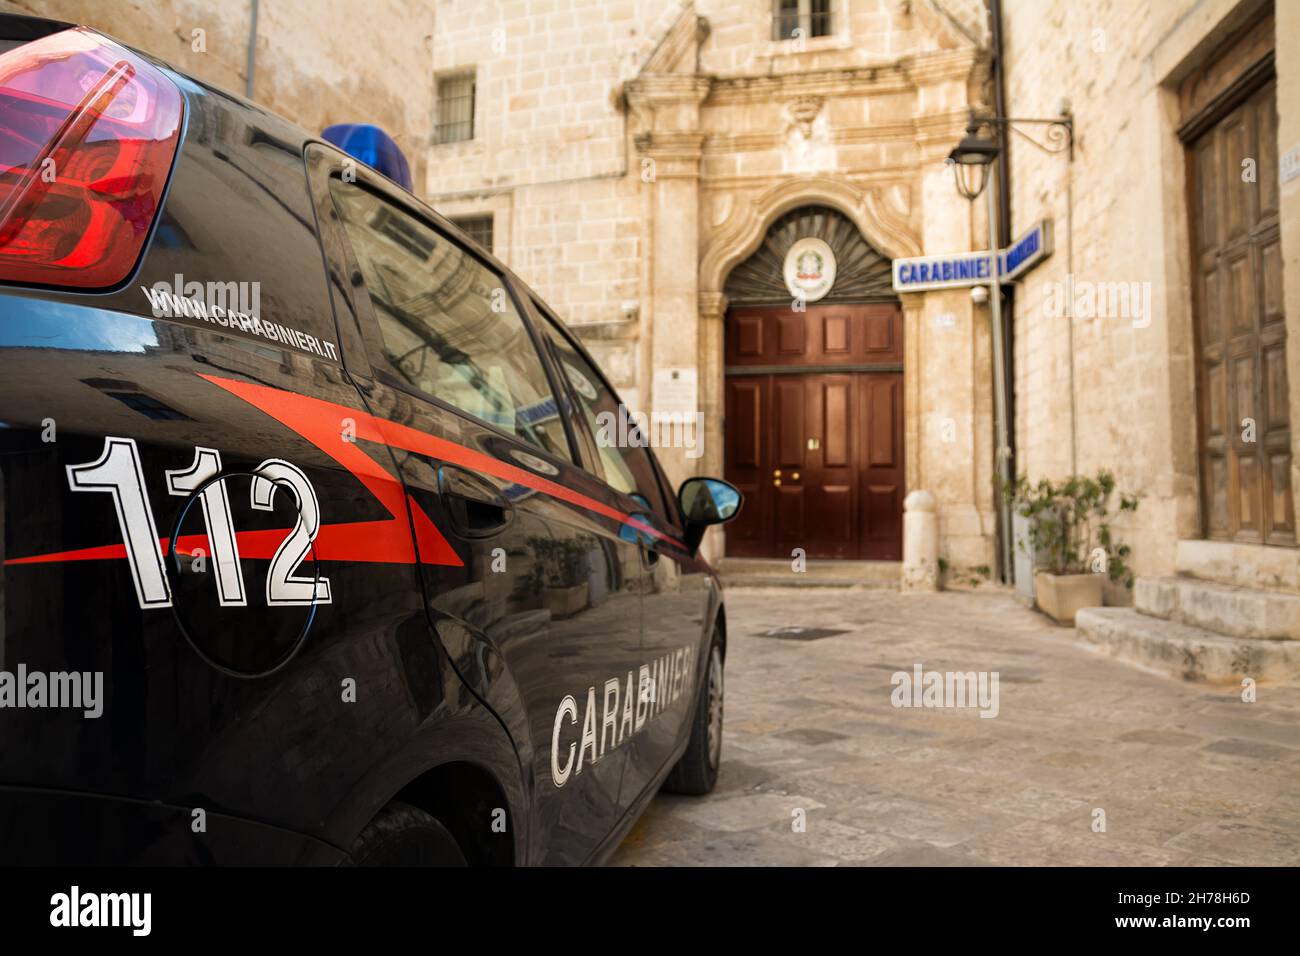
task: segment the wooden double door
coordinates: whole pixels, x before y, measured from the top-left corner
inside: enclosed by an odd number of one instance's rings
[[[1199,405],[1202,512],[1205,536],[1213,539],[1287,546],[1297,544],[1291,476],[1291,423],[1280,237],[1276,89],[1271,66],[1272,18],[1267,19],[1227,48],[1223,57],[1183,85],[1184,114],[1194,114],[1182,132],[1187,143],[1192,227]],[[1259,66],[1247,69],[1253,55],[1259,57]]]
[[[747,496],[741,515],[727,530],[727,552],[734,557],[790,557],[797,547],[810,558],[901,560],[903,467],[902,316],[897,304],[808,306],[806,312],[794,312],[789,306],[733,308],[728,317],[726,343],[726,477]]]

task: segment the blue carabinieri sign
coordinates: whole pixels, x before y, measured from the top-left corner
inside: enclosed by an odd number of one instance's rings
[[[987,284],[991,279],[992,258],[987,251],[897,259],[893,261],[893,287],[896,292],[912,292]],[[1050,220],[1042,220],[1004,250],[998,250],[997,258],[999,279],[1003,282],[1013,281],[1052,253],[1052,233]]]
[[[1000,277],[1003,282],[1011,281],[1037,264],[1050,255],[1052,251],[1052,225],[1050,220],[1040,220],[1027,232],[1001,253],[1001,262]]]

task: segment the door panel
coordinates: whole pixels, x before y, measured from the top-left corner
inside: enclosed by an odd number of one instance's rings
[[[766,469],[768,438],[764,430],[767,426],[766,408],[770,377],[730,378],[726,384],[727,390],[725,439],[726,455],[726,476],[743,494],[746,505],[727,529],[728,550],[733,554],[763,555],[770,546],[772,501],[770,478],[770,469]]]
[[[760,358],[764,353],[764,323],[762,315],[740,315],[735,318],[730,326],[732,350],[736,356],[746,358]]]
[[[850,430],[851,382],[846,379],[828,383],[824,386],[822,403],[824,417],[822,433],[825,437],[822,443],[823,465],[827,468],[846,468],[851,465]]]
[[[866,559],[901,560],[903,477],[902,452],[902,374],[881,374],[860,376],[861,420],[865,422],[865,451],[862,472],[862,516],[860,556]]]
[[[851,316],[846,312],[841,311],[827,314],[823,318],[823,353],[829,356],[847,355],[851,351],[850,336]]]
[[[778,354],[784,358],[804,356],[807,352],[806,333],[806,325],[801,314],[783,314],[776,318],[777,332]]]

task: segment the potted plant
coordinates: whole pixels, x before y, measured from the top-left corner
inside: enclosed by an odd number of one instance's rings
[[[1029,521],[1029,535],[1022,545],[1035,559],[1034,587],[1036,604],[1059,624],[1073,625],[1077,609],[1103,605],[1103,587],[1106,579],[1132,587],[1133,575],[1125,560],[1131,549],[1116,539],[1110,526],[1112,499],[1115,495],[1115,479],[1109,471],[1101,470],[1095,478],[1073,474],[1058,484],[1045,478],[1032,485],[1023,474],[1006,493],[1016,510]],[[1137,498],[1118,494],[1118,513],[1137,510]]]

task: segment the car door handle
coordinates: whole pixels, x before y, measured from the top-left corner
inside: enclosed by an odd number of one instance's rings
[[[468,537],[488,537],[502,532],[514,519],[514,506],[494,485],[479,476],[455,466],[443,465],[438,468],[438,487],[452,525],[459,534]]]

